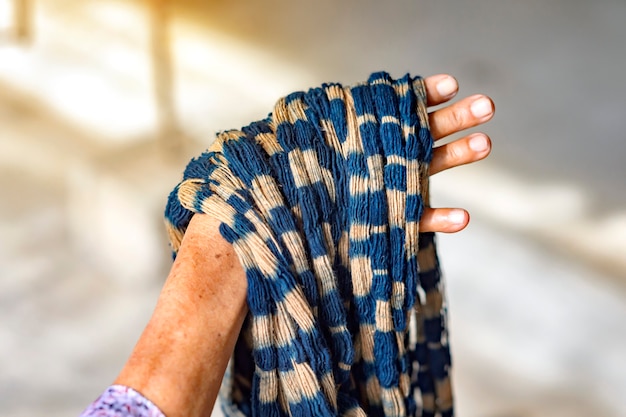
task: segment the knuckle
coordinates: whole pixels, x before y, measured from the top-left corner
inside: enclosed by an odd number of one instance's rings
[[[448,123],[452,129],[457,129],[465,125],[467,118],[467,111],[463,108],[457,107],[453,107],[448,116]]]
[[[451,143],[447,145],[446,146],[446,156],[449,161],[453,161],[455,162],[461,160],[462,160],[464,153],[462,148],[456,143]]]

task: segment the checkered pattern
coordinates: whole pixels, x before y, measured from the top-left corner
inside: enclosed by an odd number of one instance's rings
[[[395,80],[385,73],[374,73],[366,83],[347,88],[335,83],[290,95],[278,101],[271,116],[237,131],[222,132],[208,151],[188,165],[183,180],[170,195],[166,215],[174,255],[193,213],[208,213],[222,221],[220,232],[234,247],[247,274],[249,314],[236,347],[222,390],[225,413],[230,416],[423,416],[452,416],[452,396],[449,377],[450,364],[442,284],[433,233],[419,233],[419,221],[428,197],[428,165],[432,156],[433,140],[429,130],[423,79],[408,76]]]

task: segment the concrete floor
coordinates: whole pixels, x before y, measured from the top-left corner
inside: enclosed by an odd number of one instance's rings
[[[150,314],[170,261],[160,217],[168,190],[176,183],[187,159],[206,146],[215,130],[239,126],[265,114],[279,95],[330,80],[356,82],[374,70],[385,69],[395,74],[450,72],[460,79],[463,96],[480,91],[494,96],[498,109],[497,118],[483,129],[494,139],[494,153],[488,162],[433,177],[434,204],[467,207],[474,217],[470,228],[458,236],[440,236],[442,260],[448,281],[458,407],[460,416],[626,416],[621,394],[626,391],[626,260],[626,198],[624,178],[626,88],[620,77],[626,69],[624,45],[626,6],[620,1],[576,2],[479,1],[465,4],[450,1],[342,2],[179,2],[171,22],[176,79],[176,104],[182,131],[190,141],[179,155],[166,154],[154,143],[156,121],[147,51],[149,19],[139,3],[127,1],[41,1],[36,2],[36,37],[30,46],[19,46],[0,36],[0,187],[5,202],[0,207],[0,416],[77,415],[117,374]]]

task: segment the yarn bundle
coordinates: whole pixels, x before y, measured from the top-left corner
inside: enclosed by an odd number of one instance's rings
[[[269,117],[241,129],[222,132],[206,152],[189,163],[181,183],[170,194],[165,215],[174,257],[193,213],[208,213],[221,221],[221,235],[232,244],[247,275],[249,311],[221,390],[223,409],[227,416],[452,416],[452,398],[443,288],[433,233],[419,233],[419,220],[428,200],[428,168],[432,155],[433,140],[429,130],[424,80],[407,75],[395,81],[386,72],[373,73],[367,82],[349,87],[334,83],[280,98]]]

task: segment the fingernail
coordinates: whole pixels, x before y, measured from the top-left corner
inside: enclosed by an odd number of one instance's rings
[[[462,210],[453,210],[449,212],[448,216],[448,220],[451,222],[455,224],[463,224],[465,221],[466,216],[464,211]]]
[[[439,94],[444,98],[452,95],[456,92],[457,88],[457,81],[453,78],[448,76],[443,79],[437,83],[436,88]]]
[[[478,152],[482,152],[488,149],[488,142],[485,136],[479,134],[470,138],[469,142],[469,146],[473,151]]]
[[[473,115],[477,118],[482,118],[492,113],[492,105],[490,101],[486,98],[482,97],[473,102],[470,108]]]

